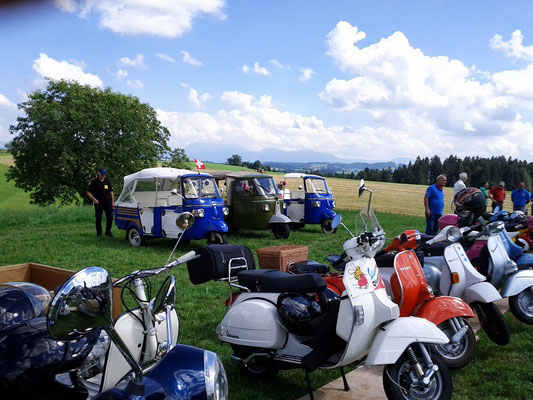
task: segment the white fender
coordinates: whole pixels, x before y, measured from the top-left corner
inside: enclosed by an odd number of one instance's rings
[[[488,282],[484,281],[484,282],[475,283],[467,288],[465,290],[462,297],[468,304],[478,301],[484,303],[490,303],[502,299],[502,297],[494,286]]]
[[[516,295],[521,292],[525,289],[533,285],[533,270],[522,270],[508,277],[501,291],[502,297],[507,297]]]
[[[380,328],[375,338],[365,363],[367,365],[378,365],[391,364],[395,363],[411,343],[416,342],[439,344],[447,343],[449,340],[445,334],[434,324],[425,319],[414,317],[400,317],[385,325]]]
[[[280,349],[285,344],[287,336],[286,330],[282,326],[277,311],[276,305],[269,301],[258,298],[253,298],[235,304],[229,309],[221,322],[216,328],[216,332],[220,340],[224,342],[237,344],[250,347]]]

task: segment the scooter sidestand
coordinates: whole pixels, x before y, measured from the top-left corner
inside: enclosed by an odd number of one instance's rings
[[[310,374],[308,370],[306,368],[305,371],[305,376],[309,394],[310,400],[314,400],[314,397],[311,383],[310,378]]]
[[[343,381],[344,387],[343,391],[349,391],[350,389],[350,387],[346,378],[345,372],[344,371],[344,367],[340,366],[342,367],[339,367]]]

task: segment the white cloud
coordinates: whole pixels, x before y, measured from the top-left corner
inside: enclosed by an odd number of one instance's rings
[[[300,82],[304,83],[305,82],[311,79],[315,72],[313,69],[309,68],[302,68],[301,71],[302,72],[299,78]]]
[[[253,68],[253,72],[256,74],[264,76],[270,76],[270,72],[265,68],[260,66],[259,62],[255,62]],[[247,65],[242,65],[241,69],[243,73],[248,73],[252,72],[252,68]]]
[[[120,80],[128,76],[128,70],[118,69],[116,73],[116,77],[119,81]]]
[[[124,66],[135,67],[133,68],[143,69],[141,70],[147,69],[147,67],[144,63],[144,55],[140,54],[136,54],[138,55],[133,59],[128,58],[130,57],[124,57],[120,58],[119,63]]]
[[[33,62],[33,69],[43,78],[47,77],[56,80],[71,80],[76,81],[81,84],[86,84],[92,86],[101,88],[103,87],[103,83],[97,75],[83,72],[83,68],[77,65],[74,65],[66,61],[58,61],[50,57],[44,53],[40,53],[40,57]]]
[[[185,51],[181,51],[182,56],[182,62],[193,66],[203,66],[203,63],[197,60],[190,55],[189,52]]]
[[[55,0],[55,4],[64,11],[71,12],[79,12],[80,18],[87,18],[92,13],[98,14],[100,18],[100,27],[122,34],[142,34],[160,36],[171,38],[178,37],[192,29],[193,20],[204,14],[209,14],[217,16],[222,19],[226,18],[223,12],[225,5],[225,0],[164,0],[160,1],[146,0]]]
[[[129,80],[125,83],[129,86],[137,89],[141,89],[145,86],[144,85],[141,81],[137,79],[138,80]]]
[[[172,57],[165,53],[159,53],[155,55],[157,56],[157,57],[163,60],[171,63],[175,63],[175,61]]]
[[[191,104],[198,109],[202,109],[205,106],[206,102],[212,98],[211,94],[207,93],[204,93],[200,95],[198,93],[195,89],[191,88],[190,88],[188,96],[188,99]]]
[[[489,43],[492,49],[503,50],[506,56],[509,57],[526,60],[529,61],[533,61],[533,46],[524,46],[522,42],[523,42],[523,36],[520,30],[516,30],[512,33],[510,41],[504,41],[501,35],[497,34],[493,36]]]
[[[10,110],[17,110],[17,105],[9,100],[7,97],[1,94],[0,95],[0,108],[2,108]]]
[[[279,62],[277,59],[271,59],[269,62],[274,66],[277,68],[282,69],[287,69],[289,68]]]
[[[78,8],[76,0],[54,0],[54,4],[55,3],[57,7],[66,12],[75,13],[78,9]]]

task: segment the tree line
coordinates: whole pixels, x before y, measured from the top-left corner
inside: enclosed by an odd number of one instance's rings
[[[388,182],[426,185],[434,183],[438,175],[445,174],[448,179],[447,186],[453,186],[461,172],[466,172],[469,178],[468,186],[480,187],[487,181],[492,188],[501,181],[505,182],[507,188],[515,188],[520,181],[524,182],[527,188],[531,188],[533,181],[533,163],[509,158],[503,156],[487,158],[477,157],[466,157],[462,159],[452,154],[443,161],[436,155],[431,158],[426,158],[417,157],[415,161],[406,165],[402,164],[398,168],[372,169],[366,168],[356,174],[336,174],[336,176],[357,179]]]

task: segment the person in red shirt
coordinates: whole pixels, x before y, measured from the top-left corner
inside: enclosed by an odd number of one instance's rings
[[[505,183],[504,181],[500,181],[498,186],[495,187],[490,190],[489,190],[488,194],[492,201],[492,210],[494,213],[494,211],[497,206],[501,210],[503,210],[503,205],[505,198]]]

